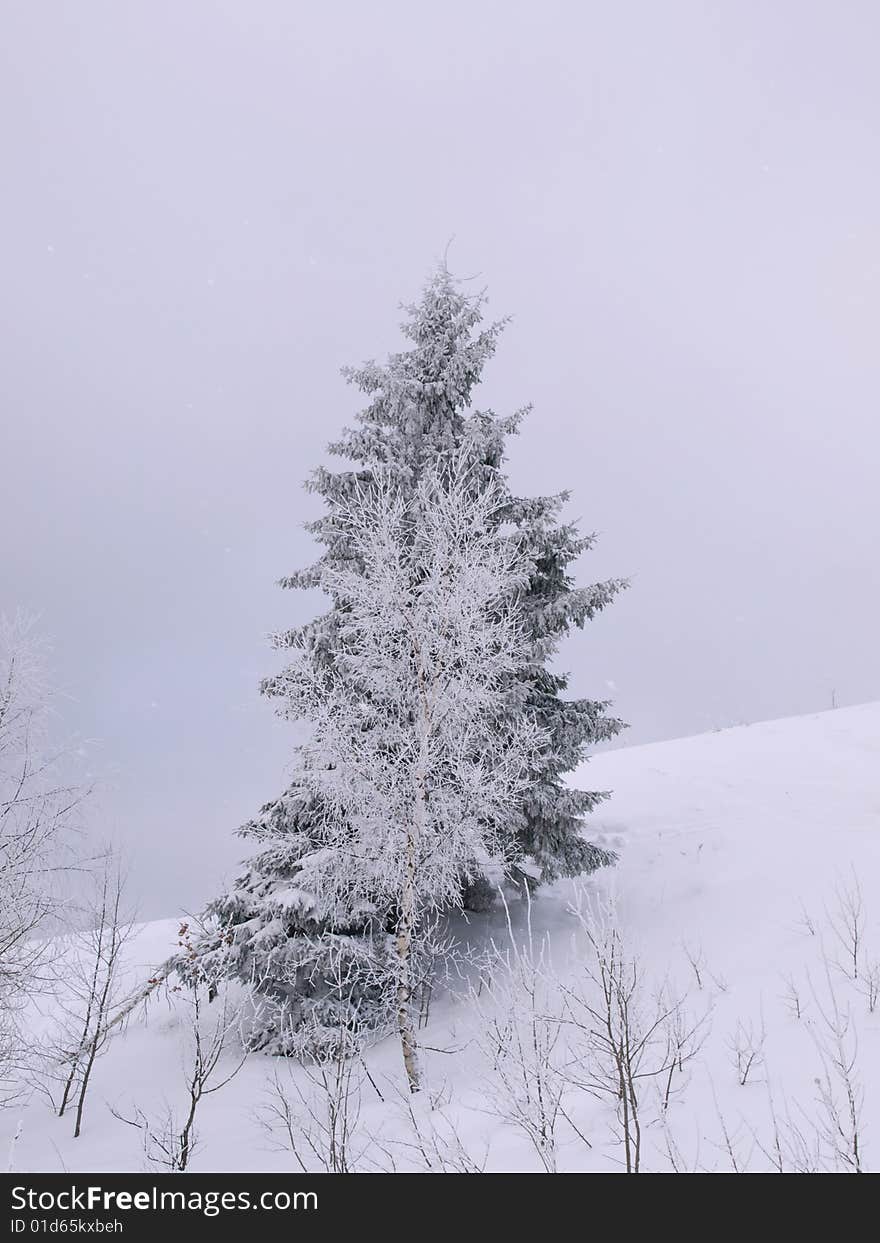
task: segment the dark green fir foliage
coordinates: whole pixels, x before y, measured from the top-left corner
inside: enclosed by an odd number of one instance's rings
[[[222,956],[228,970],[255,983],[268,1002],[253,1043],[281,1052],[296,1046],[296,1032],[308,1027],[311,1043],[331,1042],[340,1025],[382,1026],[380,974],[390,932],[374,910],[322,909],[301,875],[301,862],[313,847],[310,832],[319,820],[319,810],[294,780],[289,789],[238,832],[259,848],[231,890],[211,904],[198,957],[206,966]],[[502,479],[505,439],[516,432],[527,410],[505,417],[471,408],[472,395],[503,331],[504,322],[482,323],[483,298],[468,296],[442,265],[428,282],[418,303],[407,308],[403,331],[409,346],[383,364],[373,362],[345,372],[346,379],[366,396],[367,404],[330,452],[350,464],[343,470],[317,469],[306,486],[325,500],[325,513],[308,528],[323,548],[322,559],[341,560],[348,554],[332,526],[333,507],[357,487],[368,487],[376,469],[389,473],[404,490],[413,486],[425,468],[464,454],[476,479]],[[509,496],[504,518],[527,548],[534,567],[529,590],[518,602],[535,644],[536,661],[509,690],[510,714],[533,714],[549,740],[517,822],[504,828],[514,844],[512,881],[532,883],[586,874],[613,862],[613,855],[585,837],[584,817],[608,794],[573,790],[563,778],[581,763],[589,747],[614,736],[622,727],[605,701],[565,699],[566,677],[547,666],[564,633],[589,621],[627,584],[619,578],[579,588],[572,580],[569,567],[593,542],[559,517],[568,493],[530,499]],[[281,648],[303,641],[332,662],[337,618],[335,607],[300,630],[277,636]],[[477,910],[491,902],[491,887],[472,883],[462,901]],[[282,579],[283,587],[310,588],[317,584],[317,566]],[[282,680],[269,677],[262,685],[264,694],[282,696]]]

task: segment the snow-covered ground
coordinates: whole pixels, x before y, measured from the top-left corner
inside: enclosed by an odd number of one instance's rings
[[[823,1095],[827,1085],[847,1120],[846,1087],[834,1068],[833,1005],[837,1004],[844,1057],[854,1058],[849,1081],[864,1096],[859,1128],[864,1168],[880,1170],[880,1004],[870,1010],[867,975],[880,958],[880,703],[811,716],[756,724],[681,740],[603,753],[592,760],[583,782],[615,793],[596,821],[604,837],[620,849],[620,865],[586,884],[588,900],[613,900],[617,925],[643,967],[645,1006],[668,979],[694,1019],[707,1015],[702,1046],[674,1083],[678,1091],[664,1114],[657,1101],[658,1078],[640,1083],[643,1169],[670,1169],[670,1150],[681,1169],[772,1169],[773,1111],[787,1163],[818,1144],[821,1163],[832,1164]],[[144,1014],[140,1010],[97,1065],[82,1136],[74,1141],[72,1118],[57,1119],[43,1096],[0,1113],[1,1141],[15,1171],[131,1171],[145,1168],[140,1135],[110,1112],[159,1114],[167,1102],[182,1108],[181,1023],[173,1000],[159,994]],[[427,1089],[416,1113],[425,1129],[438,1128],[449,1155],[460,1143],[489,1170],[535,1170],[542,1165],[523,1130],[498,1117],[498,1095],[481,1040],[493,1002],[484,995],[476,1007],[462,994],[436,997],[423,1030]],[[200,1104],[194,1170],[284,1171],[298,1168],[256,1118],[274,1074],[295,1075],[307,1098],[311,1090],[299,1068],[253,1053],[233,1081]],[[411,1127],[403,1115],[400,1051],[391,1039],[368,1052],[358,1128],[362,1164],[412,1168]],[[620,1170],[624,1157],[613,1101],[570,1088],[563,1105],[577,1132],[562,1118],[557,1128],[556,1159],[559,1170]],[[577,983],[590,954],[571,909],[575,888],[563,883],[540,893],[531,906],[532,944],[543,946],[562,985]],[[130,970],[146,977],[176,943],[176,919],[144,925],[130,949]],[[864,907],[857,980],[836,931],[842,907],[859,889]],[[504,913],[472,918],[464,935],[475,941],[507,936]],[[521,902],[509,913],[515,941],[522,945],[529,913]],[[744,1086],[737,1071],[737,1043],[743,1063],[756,1054]]]

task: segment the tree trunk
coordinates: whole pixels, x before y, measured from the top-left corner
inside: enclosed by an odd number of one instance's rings
[[[425,773],[428,729],[424,728],[420,742],[420,755],[415,774],[415,794],[412,819],[406,826],[404,881],[400,898],[400,910],[396,945],[398,961],[397,1000],[397,1019],[405,1068],[411,1094],[420,1090],[421,1075],[412,1006],[412,952],[416,923],[416,874],[418,863],[418,849],[425,831],[427,810]],[[423,711],[426,706],[422,695]]]
[[[82,1120],[86,1095],[95,1059],[97,1054],[98,1036],[96,1036],[89,1049],[89,1055],[84,1070],[77,1105],[75,1123],[74,1138],[78,1138],[81,1133]]]
[[[408,829],[406,847],[406,874],[402,891],[396,945],[398,961],[397,1000],[397,1020],[405,1068],[411,1093],[419,1091],[421,1085],[418,1052],[412,1009],[411,953],[415,923],[415,843],[413,833]]]

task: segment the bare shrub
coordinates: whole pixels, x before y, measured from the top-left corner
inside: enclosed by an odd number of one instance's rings
[[[880,998],[880,960],[873,959],[866,962],[861,978],[861,990],[866,1000],[869,1013],[874,1013],[877,1009]]]
[[[113,1116],[141,1131],[146,1164],[151,1169],[183,1172],[187,1170],[200,1141],[197,1120],[199,1108],[204,1098],[221,1090],[240,1072],[247,1054],[241,1043],[242,1015],[240,1001],[233,995],[230,987],[217,980],[212,987],[213,999],[209,1004],[207,988],[197,986],[185,989],[177,985],[172,991],[183,1011],[184,1044],[182,1062],[186,1104],[180,1110],[166,1102],[160,1112],[149,1115],[138,1106],[130,1118],[112,1107]]]
[[[781,999],[786,1010],[790,1017],[800,1021],[804,1017],[805,1005],[802,994],[797,982],[792,975],[787,975],[784,979],[784,990]]]
[[[829,1169],[860,1174],[864,1167],[862,1112],[864,1101],[864,1089],[858,1067],[858,1039],[849,1008],[838,996],[827,960],[825,966],[826,995],[820,998],[814,988],[813,995],[818,1016],[811,1028],[823,1071],[815,1081],[817,1096],[816,1128],[820,1139],[823,1157]]]
[[[59,1021],[46,1052],[42,1084],[52,1093],[52,1084],[57,1085],[59,1096],[57,1111],[60,1118],[71,1106],[75,1107],[74,1137],[80,1136],[86,1098],[97,1060],[108,1047],[113,1032],[107,1028],[108,1016],[121,999],[123,952],[134,931],[133,913],[124,908],[124,877],[117,859],[108,853],[100,873],[89,877],[90,891],[82,907],[83,931],[66,938],[62,961],[63,981],[55,996],[53,1009]]]
[[[546,1173],[557,1172],[558,1125],[564,1116],[563,1097],[570,1085],[566,1066],[569,1060],[564,1033],[565,1005],[562,991],[551,967],[546,939],[536,946],[530,920],[524,944],[517,942],[508,913],[508,945],[499,947],[493,943],[484,968],[479,991],[472,994],[481,1027],[476,1041],[489,1068],[485,1086],[488,1109],[527,1138]]]
[[[384,1143],[381,1148],[388,1160],[388,1168],[395,1173],[398,1169],[397,1153],[402,1153],[407,1160],[407,1167],[431,1173],[454,1173],[475,1174],[484,1173],[488,1157],[488,1143],[479,1155],[475,1155],[464,1141],[453,1118],[444,1113],[437,1102],[432,1102],[430,1110],[422,1108],[422,1102],[398,1092],[399,1102],[398,1115],[403,1117],[405,1138],[399,1136]]]
[[[685,1009],[685,998],[677,996],[667,983],[652,991],[638,954],[628,950],[613,918],[599,917],[581,902],[575,909],[590,952],[579,978],[562,988],[566,1006],[565,1022],[573,1033],[568,1074],[569,1082],[615,1105],[615,1135],[623,1148],[626,1173],[640,1173],[642,1165],[644,1126],[657,1117],[643,1097],[643,1087],[650,1083],[656,1084],[660,1114],[665,1113],[674,1095],[686,1085],[685,1070],[698,1053],[707,1032],[709,1014],[695,1020]]]
[[[863,966],[863,958],[865,934],[865,913],[863,897],[857,875],[853,874],[848,882],[838,884],[835,889],[835,904],[830,911],[826,910],[827,922],[840,957],[835,960],[835,965],[853,980],[858,980]]]
[[[324,1172],[345,1174],[356,1172],[364,1159],[370,1140],[359,1131],[363,1086],[366,1074],[357,1037],[341,1030],[334,1049],[298,1067],[287,1065],[284,1072],[276,1070],[267,1093],[267,1101],[257,1110],[257,1119],[276,1150],[289,1152],[297,1169],[304,1173]]]
[[[770,1162],[775,1173],[816,1173],[822,1171],[822,1163],[819,1139],[814,1125],[801,1107],[797,1106],[793,1109],[788,1099],[784,1097],[781,1110],[777,1105],[771,1088],[768,1083],[768,1100],[770,1123],[770,1136],[767,1140],[754,1128],[752,1132],[756,1143],[760,1150]]]
[[[702,946],[693,946],[686,942],[682,942],[682,949],[689,964],[699,990],[703,990],[707,969],[705,956]]]
[[[751,1019],[737,1021],[736,1028],[727,1042],[740,1086],[745,1086],[749,1080],[764,1064],[764,1049],[766,1038],[766,1027],[762,1011],[758,1024]]]
[[[730,1125],[719,1104],[713,1083],[712,1094],[721,1135],[720,1141],[714,1141],[714,1146],[725,1154],[733,1173],[742,1174],[747,1172],[756,1143],[753,1139],[748,1151],[743,1154],[744,1134],[747,1128],[742,1118],[734,1128]]]

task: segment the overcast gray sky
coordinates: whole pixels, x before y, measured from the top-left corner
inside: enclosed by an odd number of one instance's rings
[[[317,511],[299,484],[358,405],[337,368],[398,347],[398,302],[411,299],[453,233],[450,267],[488,287],[493,314],[515,316],[490,371],[483,401],[500,411],[535,402],[510,464],[519,491],[573,490],[571,513],[603,535],[582,576],[633,575],[633,588],[563,651],[576,692],[614,696],[633,743],[678,735],[880,697],[878,423],[880,288],[880,6],[870,0],[468,2],[243,0],[4,0],[0,75],[3,388],[0,476],[0,607],[37,609],[52,640],[66,730],[89,742],[86,763],[103,787],[94,817],[130,846],[147,916],[201,903],[244,851],[231,830],[281,787],[291,740],[255,687],[275,663],[264,634],[310,616],[318,603],[275,588],[275,579],[313,559],[301,523]]]

